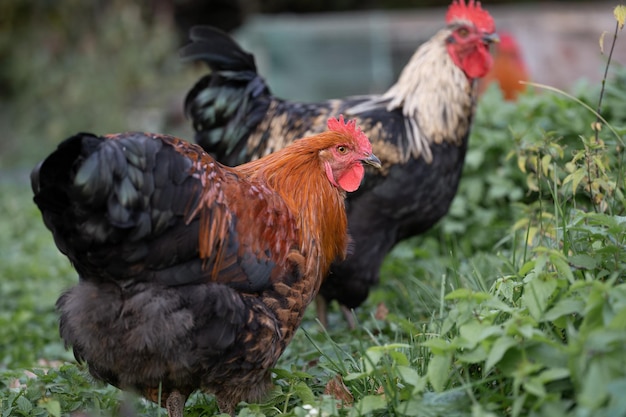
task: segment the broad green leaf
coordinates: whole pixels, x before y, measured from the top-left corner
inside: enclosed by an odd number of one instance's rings
[[[570,377],[570,373],[569,369],[565,368],[549,368],[548,370],[542,371],[538,377],[541,381],[545,383],[553,381]]]
[[[44,400],[39,401],[38,405],[42,408],[48,411],[49,414],[53,417],[61,417],[61,406],[59,402],[60,401],[48,399],[47,401],[42,401]]]
[[[610,371],[607,368],[605,362],[600,360],[592,360],[590,363],[586,373],[581,376],[582,391],[579,395],[579,400],[582,405],[591,409],[594,409],[600,406],[605,400],[608,394],[607,387],[607,382],[612,380]]]
[[[498,279],[496,286],[497,290],[497,294],[499,294],[503,297],[509,302],[513,302],[515,292],[516,284],[510,277],[505,279]],[[508,305],[502,303],[506,309],[509,309]]]
[[[484,306],[489,308],[494,309],[500,312],[510,313],[515,310],[507,304],[496,298],[492,298],[489,300],[485,301]],[[518,285],[508,280],[511,285],[510,293],[511,299],[508,301],[512,301],[513,297],[515,293],[514,288]],[[508,286],[504,286],[507,288],[507,292],[509,291]]]
[[[488,353],[486,349],[481,345],[480,345],[473,349],[465,349],[460,353],[457,354],[456,357],[458,361],[468,363],[479,363],[484,361],[488,358]]]
[[[302,371],[297,370],[293,370],[292,373],[293,376],[302,379],[312,379],[315,377],[309,373]]]
[[[369,374],[370,373],[363,372],[359,372],[357,373],[350,373],[344,376],[346,377],[342,378],[345,380],[343,381],[350,381],[359,379],[367,377]]]
[[[400,415],[408,417],[420,417],[424,415],[424,408],[421,397],[411,397],[408,401],[404,401],[400,402],[396,408],[401,414]]]
[[[561,317],[568,315],[576,314],[582,312],[585,304],[581,300],[570,298],[565,298],[556,303],[552,308],[547,311],[543,317],[543,321],[554,321]]]
[[[429,360],[427,373],[428,379],[435,391],[440,392],[444,390],[445,386],[448,381],[450,372],[450,368],[452,360],[452,354],[447,354],[445,355],[438,355],[434,356]]]
[[[28,415],[33,408],[33,406],[31,402],[26,398],[23,396],[19,396],[16,401],[16,405],[19,410],[27,415]]]
[[[350,416],[361,416],[365,415],[374,411],[385,409],[387,405],[385,397],[381,395],[367,395],[360,399],[355,405],[351,411]]]
[[[461,299],[470,299],[475,300],[479,302],[491,298],[491,295],[487,293],[478,291],[473,291],[469,289],[464,288],[460,288],[448,293],[445,297],[446,300]]]
[[[566,184],[571,181],[572,183],[572,189],[574,194],[575,194],[581,181],[582,181],[586,174],[586,171],[582,168],[580,168],[575,171],[564,178],[566,179],[563,180],[563,184]]]
[[[366,374],[372,373],[376,368],[376,366],[384,354],[384,350],[376,349],[369,348],[366,353],[363,359]]]
[[[293,375],[289,370],[282,368],[274,368],[271,372],[275,374],[277,378],[280,378],[289,379],[293,377]]]
[[[470,298],[473,292],[469,289],[465,288],[461,288],[454,290],[446,295],[445,300],[461,299],[465,299]]]
[[[572,284],[575,280],[571,268],[564,258],[563,254],[559,252],[552,252],[550,255],[550,260],[556,269],[559,274],[567,279]]]
[[[412,385],[415,389],[415,390],[420,392],[425,389],[427,380],[423,377],[419,376],[416,370],[408,366],[398,366],[397,369],[401,379],[407,384]]]
[[[622,378],[606,384],[611,397],[609,408],[607,415],[623,416],[626,415],[626,395],[623,394],[626,393],[626,378]]]
[[[483,328],[480,336],[481,340],[490,339],[501,336],[505,334],[505,330],[503,326],[499,325],[490,325]]]
[[[530,377],[523,382],[522,385],[527,392],[541,398],[545,397],[546,393],[545,387],[541,380],[537,377]]]
[[[444,354],[444,353],[457,349],[452,345],[448,341],[441,338],[432,338],[420,344],[422,346],[430,348],[432,352],[436,355]]]
[[[300,400],[305,404],[314,404],[316,400],[316,397],[309,386],[303,381],[298,381],[294,387],[294,391]]]
[[[569,262],[577,268],[588,269],[590,270],[595,269],[598,264],[598,260],[590,255],[584,254],[578,254],[572,256],[568,258]]]
[[[586,343],[586,349],[595,354],[602,352],[610,352],[614,350],[616,346],[621,346],[626,345],[626,333],[612,329],[596,327],[594,331],[590,331],[589,338]]]
[[[389,350],[388,353],[393,362],[398,365],[405,366],[409,365],[409,361],[406,355],[402,352],[395,350]]]
[[[528,395],[527,393],[521,393],[520,395],[516,396],[516,397],[513,402],[512,413],[510,414],[514,417],[516,417],[520,416],[522,411]]]
[[[518,273],[522,276],[524,276],[530,272],[535,266],[536,263],[535,260],[532,260],[528,261],[520,268]]]
[[[489,352],[485,365],[485,371],[487,372],[491,370],[502,358],[507,351],[513,346],[517,345],[517,341],[509,336],[504,336],[497,339],[492,346]]]
[[[449,316],[444,319],[444,320],[441,326],[440,333],[440,334],[445,335],[456,325],[456,320]]]
[[[557,280],[548,275],[544,274],[543,276],[534,278],[524,286],[524,293],[522,296],[522,304],[527,307],[530,314],[536,320],[540,320],[548,305],[548,301],[557,287]]]
[[[526,339],[531,340],[536,330],[534,323],[532,324],[528,323],[524,323],[516,326],[515,329],[517,333]]]
[[[489,334],[485,334],[484,330],[489,326],[480,323],[476,321],[472,321],[460,326],[459,331],[461,340],[460,343],[460,347],[472,349],[480,342],[485,338],[489,336]]]
[[[609,323],[608,326],[610,329],[623,331],[626,330],[626,307],[624,307],[619,310],[613,317]]]

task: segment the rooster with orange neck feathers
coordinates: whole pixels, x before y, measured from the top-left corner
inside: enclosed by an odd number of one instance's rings
[[[315,297],[332,261],[345,258],[348,243],[344,193],[358,189],[364,174],[362,162],[380,167],[380,161],[373,155],[370,142],[352,121],[345,124],[342,117],[328,120],[328,131],[298,141],[271,155],[234,168],[222,166],[196,145],[165,135],[130,133],[102,136],[81,133],[64,142],[31,173],[34,198],[60,251],[66,254],[80,275],[79,283],[59,297],[60,333],[65,342],[73,348],[76,358],[87,363],[92,376],[123,389],[134,390],[166,407],[170,417],[182,417],[186,397],[197,388],[215,394],[221,412],[233,414],[237,403],[261,399],[271,385],[271,371],[302,320],[305,308]]]
[[[518,95],[526,90],[526,84],[521,83],[530,80],[529,72],[520,46],[512,33],[500,33],[501,42],[496,46],[494,53],[494,61],[491,71],[484,78],[480,79],[478,90],[479,95],[483,94],[490,84],[497,83],[505,100],[513,101],[517,99]]]
[[[372,142],[374,152],[381,158],[383,170],[367,170],[363,185],[347,198],[348,227],[355,246],[347,258],[332,265],[330,274],[321,287],[322,302],[318,306],[320,318],[325,323],[326,301],[337,300],[345,308],[355,308],[365,300],[371,287],[379,281],[379,271],[385,256],[400,240],[426,232],[446,213],[456,193],[463,166],[476,100],[476,81],[490,70],[492,63],[488,45],[497,39],[493,18],[477,1],[455,0],[449,7],[445,18],[446,26],[418,48],[402,72],[397,82],[381,95],[365,95],[314,103],[293,102],[274,97],[256,70],[253,56],[242,50],[227,34],[208,27],[192,28],[191,43],[180,52],[185,59],[204,60],[212,71],[197,82],[186,98],[186,110],[192,119],[198,143],[223,163],[236,165],[282,148],[297,139],[321,131],[326,118],[340,114],[355,118]]]

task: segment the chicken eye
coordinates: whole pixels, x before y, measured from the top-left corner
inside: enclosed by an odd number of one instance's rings
[[[469,34],[469,30],[466,28],[462,27],[457,30],[457,34],[461,37],[464,38],[468,36]]]
[[[346,147],[344,146],[339,146],[338,145],[337,150],[340,154],[346,154],[348,151]]]

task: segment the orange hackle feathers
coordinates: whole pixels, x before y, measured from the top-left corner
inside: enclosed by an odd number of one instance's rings
[[[321,265],[321,271],[325,275],[332,261],[345,258],[348,242],[347,235],[345,240],[338,238],[337,231],[346,230],[347,226],[343,200],[344,193],[330,184],[320,162],[319,152],[330,147],[334,144],[341,144],[347,140],[353,141],[362,152],[371,152],[371,144],[369,140],[357,125],[355,120],[344,121],[343,115],[337,119],[329,118],[327,124],[329,130],[320,134],[297,140],[288,146],[263,158],[236,167],[239,172],[247,175],[250,179],[261,180],[278,193],[294,213],[300,213],[301,223],[301,233],[308,234],[318,245],[323,255]],[[312,199],[334,203],[322,205],[311,203]],[[311,211],[311,208],[323,206],[324,212]],[[315,288],[319,288],[320,282]]]
[[[471,22],[478,28],[488,33],[491,33],[495,31],[495,23],[491,15],[486,10],[482,9],[480,1],[470,0],[465,4],[465,0],[454,0],[448,9],[446,16],[446,23],[449,24],[457,20],[466,20]]]

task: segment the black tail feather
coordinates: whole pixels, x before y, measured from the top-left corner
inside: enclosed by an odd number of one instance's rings
[[[193,27],[190,33],[191,43],[181,49],[180,53],[183,60],[199,60],[205,62],[211,70],[208,74],[201,78],[187,94],[184,105],[186,115],[191,118],[196,135],[194,140],[208,152],[216,156],[235,153],[244,158],[246,143],[249,135],[265,117],[273,98],[270,91],[262,77],[258,74],[253,55],[243,50],[230,35],[216,28],[205,26]],[[223,158],[221,162],[231,165],[236,164],[236,158],[231,160]]]
[[[223,70],[236,71],[251,71],[256,73],[257,69],[253,55],[246,52],[238,45],[230,35],[216,28],[208,26],[196,26],[191,29],[190,34],[191,43],[181,48],[180,53],[181,58],[186,61],[193,60],[199,60],[203,61],[213,70],[219,71]]]
[[[73,175],[80,155],[85,152],[90,153],[99,142],[98,137],[88,133],[80,133],[63,141],[49,157],[39,163],[31,172],[31,187],[33,191],[35,203],[43,210],[59,213],[63,212],[69,203],[69,198],[68,194]]]

